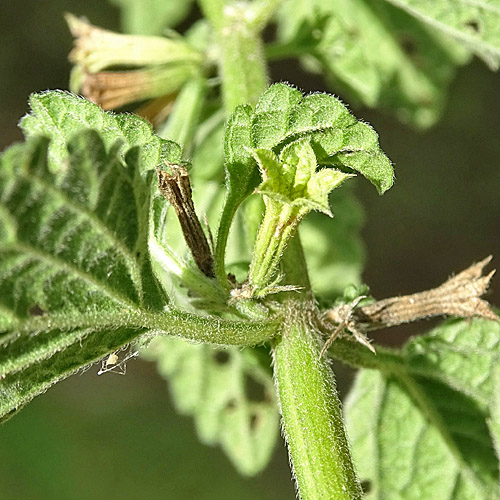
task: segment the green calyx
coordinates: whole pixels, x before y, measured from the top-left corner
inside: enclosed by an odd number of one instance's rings
[[[249,277],[249,283],[253,295],[262,296],[282,288],[275,286],[280,279],[275,276],[280,259],[289,240],[294,234],[299,223],[306,214],[313,210],[332,216],[328,201],[328,194],[346,179],[354,176],[331,168],[324,168],[317,171],[318,166],[316,156],[308,138],[295,141],[284,147],[278,156],[270,150],[258,149],[251,152],[257,163],[261,172],[263,181],[256,191],[264,197],[266,208],[264,218],[257,235]],[[272,284],[274,278],[276,283]]]
[[[311,210],[321,211],[327,215],[332,216],[329,206],[328,199],[329,193],[346,179],[355,176],[330,168],[324,168],[316,171],[318,166],[315,153],[310,144],[310,140],[306,138],[297,140],[284,147],[278,158],[272,151],[261,149],[254,150],[253,155],[259,166],[264,181],[256,190],[266,198],[270,198],[281,204],[293,206],[300,219]]]

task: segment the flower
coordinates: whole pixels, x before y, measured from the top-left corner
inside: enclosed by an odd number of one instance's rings
[[[84,19],[67,14],[66,19],[71,32],[75,38],[73,50],[69,53],[69,60],[75,65],[72,72],[70,87],[72,91],[79,93],[107,109],[117,108],[129,103],[164,96],[170,96],[169,103],[186,81],[199,73],[202,62],[202,55],[192,47],[180,36],[167,38],[163,37],[119,34],[94,26]]]

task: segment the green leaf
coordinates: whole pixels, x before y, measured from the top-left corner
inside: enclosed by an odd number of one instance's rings
[[[438,119],[445,102],[446,89],[455,73],[457,64],[465,63],[467,52],[439,33],[431,30],[406,13],[383,2],[374,0],[356,0],[346,3],[340,0],[325,2],[319,1],[292,0],[284,4],[279,14],[279,36],[282,46],[281,52],[297,55],[310,70],[325,74],[334,92],[344,92],[351,102],[357,100],[370,107],[384,107],[396,112],[400,119],[412,122],[420,127],[428,127]],[[276,49],[276,54],[280,56],[280,45]]]
[[[252,125],[251,121],[252,115],[252,110],[250,106],[238,106],[229,119],[225,130],[224,149],[226,176],[226,185],[229,198],[235,203],[241,203],[252,191],[258,183],[259,179],[256,165],[247,149],[252,143]]]
[[[94,103],[70,93],[61,91],[50,91],[31,95],[29,101],[31,112],[21,120],[20,126],[26,137],[39,136],[44,136],[51,139],[49,147],[49,168],[55,171],[63,165],[68,155],[67,144],[75,134],[84,130],[91,129],[98,131],[101,139],[107,149],[121,142],[119,150],[122,158],[127,151],[134,147],[140,147],[141,158],[139,163],[141,172],[154,169],[162,159],[173,161],[180,157],[180,147],[171,141],[164,141],[154,134],[151,125],[145,120],[136,115],[107,113]]]
[[[354,456],[361,478],[371,483],[370,498],[414,498],[487,499],[500,498],[500,489],[498,483],[498,461],[492,441],[498,444],[498,423],[497,402],[498,365],[500,353],[500,324],[482,319],[448,321],[424,336],[411,340],[403,350],[403,365],[378,372],[362,369],[346,404],[346,413],[349,433],[354,449]]]
[[[497,457],[500,457],[500,364],[496,364],[492,370],[492,393],[489,406],[490,412],[490,416],[487,420],[487,422],[493,441]]]
[[[107,151],[97,132],[89,130],[76,135],[68,142],[67,164],[64,171],[57,175],[50,171],[47,160],[48,140],[34,138],[27,143],[10,148],[1,156],[0,179],[0,285],[4,292],[0,298],[0,371],[2,375],[0,416],[10,412],[50,386],[55,382],[136,337],[146,329],[137,324],[127,328],[119,317],[136,312],[140,306],[160,310],[165,303],[165,298],[155,284],[146,251],[147,221],[140,217],[140,209],[148,203],[149,184],[139,173],[137,151],[130,150],[123,165],[116,145]],[[113,332],[99,341],[98,330],[102,336],[103,321],[107,329],[115,325]]]
[[[319,164],[327,164],[334,163],[360,173],[371,181],[381,194],[393,184],[393,169],[389,160],[380,149],[376,132],[368,125],[357,121],[339,99],[327,94],[310,94],[299,99],[301,93],[285,84],[275,84],[270,87],[259,100],[252,118],[252,126],[251,130],[252,142],[247,148],[273,149],[279,155],[289,143],[300,138],[309,139]],[[280,106],[272,112],[268,111],[273,102],[279,102]],[[366,157],[374,158],[376,164],[372,165]],[[238,152],[242,146],[238,145]]]
[[[152,176],[141,174],[140,162],[143,156],[137,146],[124,153],[118,143],[107,149],[95,130],[87,130],[76,134],[68,143],[66,157],[61,164],[53,163],[53,171],[49,168],[48,157],[49,141],[45,138],[32,138],[26,143],[11,147],[0,158],[0,288],[4,291],[0,296],[0,420],[11,414],[53,384],[131,342],[149,330],[177,335],[203,342],[238,344],[257,334],[256,343],[264,341],[270,336],[261,337],[266,327],[207,317],[198,317],[166,308],[166,299],[153,275],[147,247],[149,197]]]
[[[95,131],[86,131],[75,136],[68,144],[69,163],[64,172],[56,176],[48,167],[46,154],[48,143],[47,139],[34,139],[26,144],[9,149],[2,157],[1,185],[2,211],[6,237],[2,246],[3,262],[3,286],[17,293],[2,295],[3,306],[22,319],[28,317],[30,308],[36,305],[44,311],[84,311],[116,305],[127,308],[151,301],[144,294],[142,278],[143,257],[136,257],[145,251],[147,222],[140,218],[138,209],[148,203],[148,184],[139,176],[137,158],[133,151],[129,152],[127,167],[121,163],[115,147],[108,151]],[[58,288],[54,291],[42,286],[46,280]],[[64,288],[71,292],[62,294]]]
[[[488,0],[481,2],[472,2],[465,0],[459,0],[452,3],[445,0],[436,1],[432,0],[387,0],[413,16],[417,19],[427,24],[432,28],[452,37],[485,61],[494,71],[500,67],[500,5],[494,0]]]
[[[122,27],[124,31],[132,34],[161,35],[167,28],[175,26],[180,22],[188,15],[192,5],[192,0],[170,0],[166,1],[162,0],[111,0],[111,2],[121,8]]]
[[[151,346],[142,353],[148,359],[157,361],[159,372],[168,380],[171,393],[178,410],[183,414],[193,416],[200,440],[209,445],[220,445],[241,474],[254,475],[261,471],[269,462],[278,436],[279,420],[275,392],[270,370],[263,367],[259,357],[259,351],[248,349],[240,350],[236,348],[215,348],[205,345],[194,345],[177,338],[158,338],[153,341]]]

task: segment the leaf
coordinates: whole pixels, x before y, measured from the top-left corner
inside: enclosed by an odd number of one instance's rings
[[[105,354],[110,347],[126,343],[146,329],[138,327],[128,328],[121,327],[120,315],[135,313],[140,306],[159,309],[165,304],[165,298],[155,286],[146,252],[146,228],[138,209],[148,202],[148,185],[139,174],[138,155],[132,150],[126,156],[127,165],[123,165],[114,146],[107,152],[96,131],[86,131],[75,136],[68,144],[68,164],[63,174],[57,175],[49,170],[47,159],[48,139],[35,137],[27,143],[10,148],[1,157],[0,180],[0,286],[4,292],[0,297],[0,372],[4,378],[0,385],[1,397],[0,416],[21,405],[59,379]],[[102,330],[102,320],[108,328],[115,324],[113,333],[100,341],[95,331]],[[63,349],[65,353],[55,359],[50,358]]]
[[[269,462],[277,439],[279,422],[275,393],[270,371],[262,366],[258,356],[258,351],[248,349],[240,350],[236,348],[221,349],[203,345],[193,345],[176,338],[157,338],[143,354],[146,359],[157,361],[159,372],[168,380],[171,393],[178,410],[183,414],[193,416],[200,440],[209,445],[220,445],[241,474],[252,476],[261,471]]]
[[[369,481],[371,488],[370,498],[412,498],[487,499],[500,498],[500,489],[498,483],[498,462],[487,423],[498,425],[498,416],[495,409],[497,369],[500,353],[500,323],[481,319],[469,320],[449,320],[426,335],[410,340],[403,351],[402,365],[385,371],[362,370],[346,403],[346,414],[349,433],[354,449],[354,458],[362,479]]]
[[[259,178],[255,163],[250,153],[246,148],[252,144],[252,130],[251,126],[252,110],[250,106],[238,106],[229,119],[225,129],[224,150],[226,177],[226,185],[228,193],[228,197],[236,205],[240,203],[249,195],[259,182]]]
[[[141,174],[139,163],[142,156],[135,146],[123,155],[116,145],[107,149],[96,131],[88,130],[76,134],[68,143],[65,164],[54,166],[55,173],[48,168],[48,139],[34,138],[8,149],[0,158],[0,287],[3,292],[0,296],[0,420],[7,417],[53,384],[131,342],[150,330],[184,336],[198,341],[243,344],[252,329],[257,336],[255,344],[264,341],[262,324],[253,326],[232,321],[195,316],[165,308],[166,299],[153,276],[147,250],[149,192],[152,179]],[[224,339],[218,335],[224,331]]]
[[[141,158],[139,164],[142,172],[154,169],[163,157],[169,161],[177,161],[181,154],[179,146],[172,142],[163,140],[154,134],[151,125],[145,120],[135,115],[104,112],[99,106],[87,100],[67,92],[59,91],[50,91],[30,95],[29,103],[32,111],[21,120],[20,126],[26,137],[39,136],[45,136],[51,139],[49,147],[49,168],[54,171],[63,164],[68,154],[67,143],[76,133],[90,128],[97,131],[106,148],[120,144],[121,159],[127,151],[134,147],[140,147]]]
[[[121,17],[122,27],[125,32],[136,34],[155,35],[162,35],[167,28],[175,26],[180,22],[188,15],[192,5],[192,0],[171,0],[167,1],[161,0],[111,0],[111,2],[121,8]]]
[[[480,2],[472,2],[465,0],[459,0],[452,3],[445,0],[438,1],[430,0],[387,0],[431,27],[455,39],[485,61],[493,71],[500,67],[500,7],[495,0],[488,0]]]
[[[447,87],[455,73],[457,65],[466,62],[467,52],[440,34],[431,30],[401,10],[377,0],[357,0],[346,3],[339,0],[325,2],[319,1],[292,0],[284,4],[279,13],[279,37],[284,48],[301,57],[302,62],[311,70],[325,75],[329,81],[330,87],[336,92],[344,92],[351,102],[358,100],[371,107],[385,107],[395,112],[400,119],[411,122],[420,127],[427,127],[436,122],[444,105]]]
[[[309,138],[319,164],[328,164],[333,162],[337,165],[346,167],[362,174],[382,193],[391,187],[393,180],[393,170],[390,161],[382,152],[378,144],[378,135],[369,125],[359,122],[336,97],[326,94],[310,94],[299,99],[300,92],[284,84],[275,84],[270,87],[259,100],[252,118],[252,127],[251,131],[253,148],[273,149],[275,153],[281,153],[289,143],[300,138],[305,139]],[[282,103],[273,112],[268,111],[275,102]],[[367,156],[376,159],[375,165],[366,160]]]

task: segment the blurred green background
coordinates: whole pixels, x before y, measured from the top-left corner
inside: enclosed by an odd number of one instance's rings
[[[165,384],[156,373],[153,365],[140,361],[130,361],[127,376],[108,374],[97,378],[98,367],[57,385],[0,428],[0,496],[1,500],[132,499],[295,499],[283,442],[278,445],[272,464],[265,472],[252,480],[239,477],[221,451],[198,444],[191,419],[176,416]],[[495,255],[494,265],[500,264],[500,74],[491,72],[477,60],[460,71],[450,90],[448,103],[439,126],[422,133],[398,122],[393,116],[352,105],[355,115],[371,123],[379,133],[382,147],[396,165],[396,185],[382,198],[366,182],[358,182],[357,193],[366,210],[365,240],[369,257],[364,278],[378,298],[427,289],[489,254]],[[96,25],[119,30],[119,11],[104,1],[62,0],[25,0],[21,3],[3,2],[0,23],[0,99],[1,149],[22,137],[15,124],[27,110],[27,95],[33,91],[67,87],[70,64],[65,60],[72,43],[61,14],[67,11],[86,16]],[[272,68],[272,80],[289,80],[306,91],[325,89],[323,81],[302,72],[295,61],[284,61]],[[377,341],[391,344],[400,343],[409,335],[429,329],[432,321],[376,333]],[[500,278],[494,277],[489,300],[500,306]],[[344,391],[353,373],[339,367],[339,384]]]

